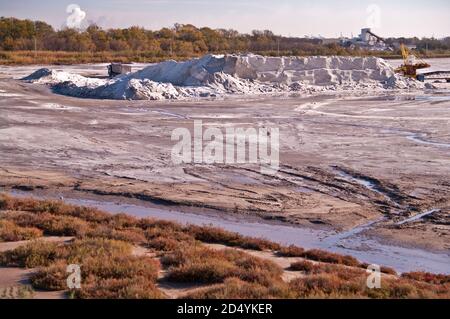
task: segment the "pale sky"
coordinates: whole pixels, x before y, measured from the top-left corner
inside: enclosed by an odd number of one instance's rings
[[[376,33],[385,37],[396,36],[441,37],[450,36],[450,0],[411,0],[407,1],[381,0],[304,0],[226,0],[73,0],[0,0],[0,16],[35,19],[46,21],[58,29],[65,25],[67,16],[66,9],[69,4],[78,4],[86,14],[86,21],[92,21],[103,27],[126,27],[137,25],[153,30],[171,26],[175,23],[190,23],[200,27],[205,26],[216,28],[231,28],[243,32],[249,32],[254,29],[268,29],[277,34],[296,36],[309,35],[331,37],[357,35],[362,27],[371,26]]]

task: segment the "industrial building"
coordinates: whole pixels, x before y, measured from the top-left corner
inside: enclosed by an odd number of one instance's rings
[[[345,38],[341,39],[341,44],[346,47],[354,48],[358,48],[366,50],[375,51],[393,51],[393,49],[390,45],[386,43],[385,39],[379,36],[372,32],[370,28],[363,28],[360,35],[351,39]]]

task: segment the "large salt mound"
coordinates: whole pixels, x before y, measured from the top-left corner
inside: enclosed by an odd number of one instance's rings
[[[423,83],[394,74],[393,68],[383,59],[372,57],[266,57],[250,54],[248,55],[207,55],[199,59],[194,59],[184,62],[168,61],[148,66],[142,70],[110,80],[104,80],[88,78],[79,75],[45,69],[39,70],[23,79],[32,82],[51,84],[56,92],[71,96],[110,99],[177,99],[193,97],[215,96],[229,94],[246,94],[251,95],[265,93],[301,92],[308,93],[347,90],[375,90],[392,89],[423,88]]]

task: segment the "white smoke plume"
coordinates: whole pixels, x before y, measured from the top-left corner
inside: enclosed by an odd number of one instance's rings
[[[79,5],[75,4],[71,4],[66,8],[66,12],[70,14],[66,19],[66,23],[67,27],[72,28],[80,28],[82,22],[86,17],[86,12],[82,11]]]

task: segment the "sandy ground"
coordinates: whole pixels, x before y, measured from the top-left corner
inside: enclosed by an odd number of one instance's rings
[[[263,97],[252,99],[239,99],[181,102],[108,101],[71,98],[52,94],[48,88],[12,80],[13,69],[9,68],[0,75],[0,186],[27,190],[43,188],[52,193],[75,190],[88,193],[134,197],[160,204],[216,210],[225,213],[249,214],[313,227],[318,225],[344,231],[384,216],[384,221],[373,226],[370,235],[410,245],[449,252],[450,232],[449,222],[450,192],[450,94],[447,89],[434,92],[415,92],[377,96]],[[278,127],[280,131],[280,170],[276,176],[263,175],[258,165],[239,165],[173,164],[170,156],[173,143],[170,138],[173,129],[183,127],[192,130],[194,120],[202,120],[205,125],[217,127]],[[440,209],[441,219],[423,219],[398,228],[393,224],[410,216],[433,208]]]

